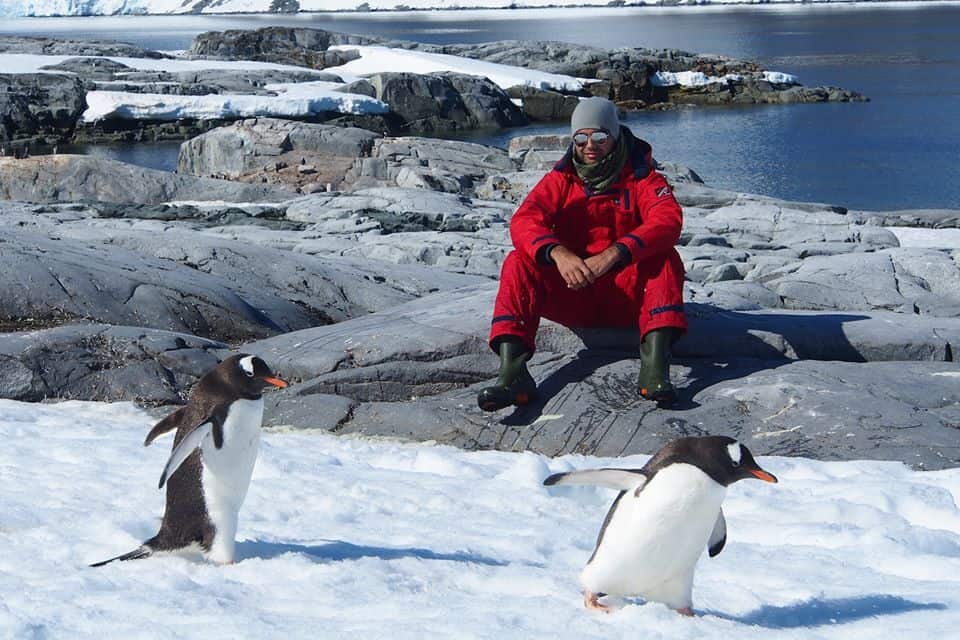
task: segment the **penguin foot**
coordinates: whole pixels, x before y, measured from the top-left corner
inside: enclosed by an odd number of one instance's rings
[[[597,602],[600,595],[587,591],[585,591],[583,595],[583,599],[585,607],[591,610],[598,611],[605,613],[611,613],[612,611],[611,607]]]
[[[686,616],[691,617],[695,616],[694,612],[691,607],[685,607],[675,610],[680,614]]]

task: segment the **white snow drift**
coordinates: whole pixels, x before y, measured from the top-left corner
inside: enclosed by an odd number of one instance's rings
[[[129,404],[80,403],[28,404],[0,399],[0,580],[0,637],[102,638],[512,638],[829,639],[939,637],[960,625],[960,469],[915,473],[898,463],[817,461],[763,456],[758,462],[780,478],[780,485],[743,481],[731,486],[724,505],[729,533],[727,548],[716,558],[701,557],[694,584],[695,619],[684,618],[662,605],[628,601],[613,615],[592,614],[582,607],[576,576],[586,561],[614,492],[592,487],[545,488],[540,483],[550,472],[613,464],[642,465],[645,455],[618,460],[571,456],[552,459],[530,453],[466,452],[447,447],[328,435],[324,432],[267,431],[240,522],[237,564],[223,567],[166,555],[91,569],[85,565],[131,549],[157,531],[164,497],[155,484],[169,452],[169,437],[145,449],[141,443],[153,420]]]

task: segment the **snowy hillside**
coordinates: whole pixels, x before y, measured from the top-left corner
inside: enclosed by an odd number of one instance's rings
[[[15,16],[71,16],[133,14],[219,13],[258,13],[283,10],[288,12],[296,10],[313,12],[336,11],[414,9],[440,9],[483,8],[496,9],[520,7],[609,6],[608,0],[392,0],[4,0],[0,5],[0,15]],[[729,4],[756,4],[758,0],[678,0],[678,5]],[[839,0],[764,0],[765,3],[836,2]],[[629,0],[627,5],[664,5],[663,0]]]
[[[553,460],[530,453],[466,452],[451,448],[332,436],[323,432],[267,432],[240,521],[239,562],[226,568],[168,556],[90,569],[85,565],[131,549],[156,531],[163,498],[155,486],[171,445],[168,437],[145,449],[141,442],[153,420],[129,404],[26,404],[0,399],[0,594],[0,638],[91,638],[120,637],[155,638],[614,638],[937,638],[960,623],[960,470],[915,473],[896,463],[861,462],[831,463],[772,457],[759,462],[780,478],[780,485],[743,481],[730,487],[725,506],[729,534],[727,548],[713,560],[702,556],[694,587],[695,619],[684,618],[660,605],[629,602],[610,616],[585,611],[576,582],[614,492],[600,488],[542,488],[540,482],[551,472],[611,462],[572,455]],[[643,456],[625,461],[640,466]]]

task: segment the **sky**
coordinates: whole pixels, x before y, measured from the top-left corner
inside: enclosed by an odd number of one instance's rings
[[[745,480],[730,486],[724,505],[728,528],[727,548],[715,558],[701,557],[693,584],[695,618],[684,618],[660,604],[620,599],[611,615],[584,610],[577,582],[614,492],[599,487],[542,487],[542,480],[553,472],[612,465],[641,466],[646,455],[615,460],[572,455],[552,459],[529,452],[469,452],[444,446],[281,429],[266,430],[238,531],[238,562],[225,567],[169,554],[92,569],[86,565],[126,552],[156,532],[164,502],[156,483],[172,444],[168,436],[145,448],[141,442],[154,420],[131,404],[79,402],[32,404],[0,399],[0,487],[0,638],[380,638],[501,638],[839,639],[937,637],[960,626],[960,469],[919,473],[893,462],[820,462],[800,458],[759,457],[759,464],[779,477],[779,485]]]

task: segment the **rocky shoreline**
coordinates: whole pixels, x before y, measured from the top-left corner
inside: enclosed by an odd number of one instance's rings
[[[395,137],[360,129],[273,119],[248,119],[219,128],[182,144],[179,173],[155,172],[96,158],[64,155],[0,160],[0,223],[4,228],[0,313],[6,333],[0,334],[0,397],[34,401],[49,399],[133,400],[149,406],[177,403],[203,371],[232,348],[259,354],[296,384],[271,398],[267,424],[447,442],[469,448],[529,449],[550,454],[577,452],[607,455],[647,452],[679,434],[730,433],[758,452],[832,459],[891,459],[929,470],[959,463],[960,394],[955,351],[960,338],[960,256],[956,250],[904,249],[886,226],[956,228],[958,212],[857,213],[834,205],[789,202],[710,188],[691,170],[665,163],[660,168],[672,181],[686,216],[680,251],[687,269],[686,294],[692,330],[678,345],[673,371],[685,401],[668,412],[642,402],[635,390],[638,364],[635,335],[614,330],[574,331],[546,323],[532,367],[544,397],[540,405],[491,415],[477,410],[473,394],[494,375],[497,361],[484,343],[500,264],[510,247],[507,229],[514,206],[563,151],[565,140],[554,136],[517,136],[509,149],[411,136]]]
[[[298,116],[297,120],[359,126],[390,135],[439,135],[476,129],[497,129],[568,118],[579,97],[598,94],[616,101],[624,110],[659,109],[685,105],[779,104],[867,100],[856,92],[830,87],[803,87],[787,76],[767,73],[755,63],[718,56],[704,56],[677,50],[621,49],[609,50],[552,42],[505,41],[473,45],[430,45],[309,29],[271,27],[250,31],[211,32],[198,35],[183,59],[191,61],[239,60],[287,65],[286,70],[220,69],[175,72],[137,69],[134,61],[173,59],[165,54],[122,43],[0,36],[0,53],[61,56],[37,73],[0,74],[0,143],[10,155],[30,146],[74,143],[188,139],[238,118],[184,117],[158,119],[115,113],[88,123],[84,118],[94,92],[119,92],[157,96],[276,96],[268,86],[283,83],[326,82],[343,83],[343,78],[323,71],[357,59],[356,47],[376,46],[448,56],[587,79],[581,90],[561,91],[525,86],[501,87],[484,78],[453,73],[374,73],[359,81],[343,85],[338,91],[375,98],[390,106],[385,114],[348,114],[322,110]],[[727,80],[694,86],[663,83],[679,73]]]
[[[565,150],[566,140],[557,136],[516,136],[507,149],[373,128],[272,118],[243,118],[214,127],[183,142],[176,173],[151,170],[89,156],[57,155],[0,158],[0,328],[0,397],[28,401],[64,399],[132,400],[146,406],[177,404],[203,372],[232,349],[259,354],[294,384],[282,393],[270,394],[267,425],[444,442],[464,447],[608,455],[650,452],[675,436],[721,432],[740,438],[757,454],[801,455],[830,460],[866,458],[902,461],[916,468],[937,469],[960,464],[960,390],[955,354],[960,338],[960,251],[900,247],[897,228],[958,228],[959,211],[866,212],[823,203],[800,203],[711,188],[689,168],[660,162],[686,212],[679,250],[687,270],[685,294],[692,330],[678,343],[672,372],[684,399],[672,410],[660,410],[638,398],[636,335],[616,330],[572,331],[546,322],[531,367],[542,395],[536,406],[485,415],[475,405],[475,392],[494,376],[497,361],[485,343],[500,264],[510,248],[508,224],[516,205]],[[77,105],[89,79],[51,74],[31,89],[65,96],[59,104]],[[30,122],[57,132],[63,109],[51,103]],[[241,81],[230,74],[204,74],[207,86]],[[86,63],[77,68],[106,75],[115,71]],[[253,92],[259,76],[247,74]]]

